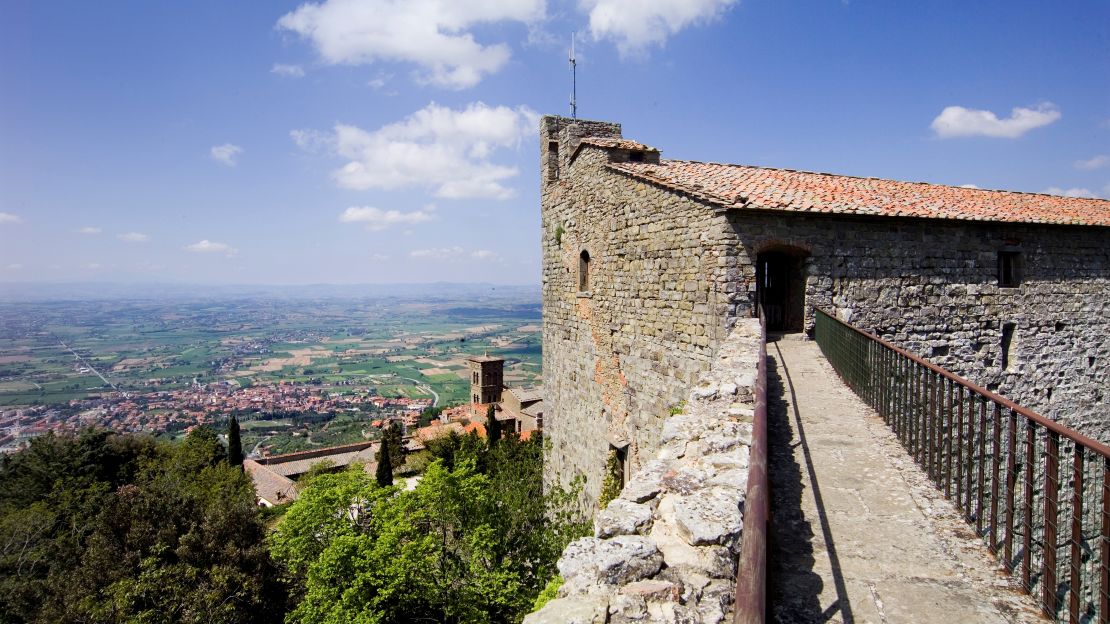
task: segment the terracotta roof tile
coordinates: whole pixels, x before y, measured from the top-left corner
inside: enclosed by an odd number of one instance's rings
[[[276,504],[289,501],[296,500],[298,493],[292,480],[269,469],[253,460],[245,459],[242,467],[252,479],[258,497],[272,504]]]
[[[658,149],[639,142],[627,139],[611,137],[584,137],[581,141],[579,145],[587,144],[599,147],[622,149],[634,151],[641,151],[658,152]]]
[[[759,209],[782,211],[1006,222],[1110,226],[1110,200],[1071,198],[1042,194],[975,189],[917,182],[909,182],[750,166],[674,160],[665,160],[658,163],[611,163],[610,169],[729,208]]]

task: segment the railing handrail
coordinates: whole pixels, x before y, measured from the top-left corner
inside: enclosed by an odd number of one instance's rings
[[[753,426],[749,460],[749,471],[745,499],[740,551],[737,566],[734,618],[735,624],[764,624],[766,615],[767,527],[769,516],[769,492],[767,458],[768,452],[767,427],[767,373],[766,322],[760,308],[760,352],[755,391],[755,406],[753,412]]]
[[[815,308],[815,312],[824,315],[831,320],[876,342],[893,351],[995,403],[1007,408],[1033,422],[1098,454],[1106,459],[1110,459],[1110,447],[1056,422],[951,372],[885,340],[878,336],[842,320],[820,308]]]

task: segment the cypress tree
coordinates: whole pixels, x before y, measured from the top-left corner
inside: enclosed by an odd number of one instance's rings
[[[240,427],[236,417],[234,415],[229,419],[227,432],[228,438],[228,461],[231,465],[242,466],[244,458],[240,434]]]
[[[400,423],[396,420],[392,420],[390,424],[386,429],[382,437],[382,446],[389,446],[389,457],[392,469],[397,470],[404,464],[405,460],[403,433]]]
[[[492,447],[499,441],[502,435],[501,426],[495,415],[495,406],[491,404],[487,410],[487,434],[489,446]]]
[[[380,449],[378,455],[378,462],[375,477],[378,485],[382,487],[391,486],[393,483],[393,478],[390,451],[390,446],[384,438],[380,445]]]

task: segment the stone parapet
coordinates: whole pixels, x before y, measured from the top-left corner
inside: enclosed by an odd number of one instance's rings
[[[557,564],[564,581],[556,599],[523,620],[527,624],[542,624],[575,622],[620,624],[658,622],[719,623],[728,620],[733,602],[737,561],[740,550],[743,505],[746,489],[761,342],[760,324],[756,319],[740,319],[719,348],[710,368],[693,388],[681,411],[664,420],[659,449],[631,477],[619,496],[595,516],[594,535],[570,543]]]

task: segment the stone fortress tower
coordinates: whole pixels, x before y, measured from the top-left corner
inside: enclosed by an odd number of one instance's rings
[[[551,442],[544,478],[565,483],[577,475],[586,476],[585,504],[596,501],[609,454],[627,457],[629,473],[654,454],[665,434],[663,425],[710,363],[735,321],[762,308],[770,331],[794,332],[811,330],[815,309],[822,308],[1045,415],[1105,441],[1110,436],[1110,201],[972,189],[749,166],[660,159],[660,150],[622,137],[620,124],[546,116],[540,124],[545,435]]]

